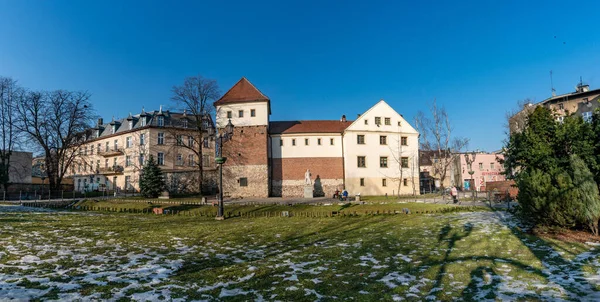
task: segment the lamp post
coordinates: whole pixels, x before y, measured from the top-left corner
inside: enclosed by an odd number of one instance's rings
[[[219,133],[219,156],[215,160],[219,167],[219,184],[218,207],[218,212],[215,220],[225,220],[224,214],[223,193],[223,164],[226,162],[227,158],[223,156],[223,142],[225,138],[225,142],[230,139],[233,134],[233,129],[234,127],[229,118],[228,124],[225,126],[224,133]]]

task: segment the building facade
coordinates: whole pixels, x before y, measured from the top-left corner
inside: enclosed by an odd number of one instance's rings
[[[524,129],[528,115],[534,110],[536,106],[543,106],[551,110],[554,114],[557,121],[562,121],[566,116],[573,115],[580,115],[585,120],[590,120],[595,109],[600,107],[600,89],[590,90],[590,86],[580,83],[575,87],[575,92],[550,97],[537,104],[526,104],[522,110],[509,118],[509,127],[510,133],[520,132]]]
[[[420,188],[421,192],[434,192],[442,188],[448,188],[455,183],[454,176],[455,178],[455,168],[454,159],[455,155],[448,151],[443,150],[439,151],[433,150],[419,150],[419,161],[420,183]],[[446,173],[442,182],[442,176],[444,167],[446,167]]]
[[[233,136],[223,144],[223,156],[228,157],[223,167],[223,195],[234,197],[264,197],[271,196],[294,197],[303,196],[306,170],[310,170],[314,196],[331,196],[337,190],[347,189],[350,194],[375,195],[419,194],[418,145],[418,132],[399,114],[384,101],[380,101],[353,121],[348,121],[344,115],[340,120],[282,121],[270,121],[271,101],[246,79],[243,78],[215,103],[217,128],[221,131],[230,120],[234,127]]]
[[[75,190],[81,191],[90,190],[117,190],[138,191],[141,170],[151,154],[165,175],[169,191],[177,192],[197,192],[199,188],[198,182],[200,159],[203,168],[204,187],[216,188],[215,141],[213,119],[208,115],[202,118],[202,135],[197,131],[196,118],[187,114],[161,110],[149,112],[143,111],[137,115],[130,115],[126,118],[105,123],[100,118],[95,127],[87,132],[84,139],[75,149],[76,155],[66,176],[72,178]],[[202,144],[203,158],[199,159],[192,149],[199,150],[198,144]]]
[[[455,175],[454,177],[456,181],[455,186],[467,190],[486,191],[486,182],[506,181],[503,167],[500,161],[504,158],[502,154],[495,153],[473,152],[470,153],[461,153],[456,158],[454,166]],[[468,164],[470,160],[472,163]]]

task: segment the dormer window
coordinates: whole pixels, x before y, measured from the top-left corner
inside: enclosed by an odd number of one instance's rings
[[[203,123],[203,129],[208,129],[208,120],[204,119],[202,125]]]
[[[182,127],[184,128],[188,128],[188,121],[187,119],[183,119],[182,122]]]
[[[157,122],[157,123],[159,127],[163,127],[164,125],[164,118],[163,116],[159,116]]]
[[[112,125],[111,132],[111,134],[114,134],[116,132],[117,126],[116,125]]]
[[[97,139],[100,135],[100,131],[99,130],[95,130],[95,136]]]
[[[141,119],[141,124],[142,128],[144,126],[146,126],[146,119],[147,118],[143,117]]]
[[[127,123],[129,123],[129,129],[133,129],[133,121],[131,120]]]

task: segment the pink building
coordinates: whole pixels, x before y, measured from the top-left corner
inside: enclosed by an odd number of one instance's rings
[[[454,176],[456,186],[465,190],[470,190],[474,189],[478,191],[485,191],[486,182],[502,181],[506,180],[505,176],[502,173],[504,170],[499,160],[504,158],[502,154],[477,152],[460,153],[455,162],[455,178]],[[467,159],[471,160],[473,164],[469,165]],[[468,172],[473,171],[472,175]]]

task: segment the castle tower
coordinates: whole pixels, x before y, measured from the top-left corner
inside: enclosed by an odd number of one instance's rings
[[[214,104],[216,111],[216,118],[217,128],[221,134],[230,119],[234,127],[233,137],[223,144],[223,155],[227,160],[223,167],[223,190],[224,196],[239,197],[269,197],[269,184],[268,133],[270,110],[270,99],[262,93],[245,78],[242,78],[218,100]]]

